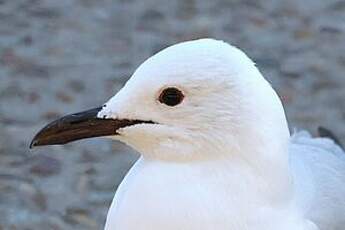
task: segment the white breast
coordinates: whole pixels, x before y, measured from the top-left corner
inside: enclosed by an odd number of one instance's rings
[[[193,230],[197,229],[202,230],[263,230],[290,229],[299,230],[314,229],[312,225],[300,218],[292,207],[284,206],[271,207],[262,200],[259,191],[255,191],[254,187],[248,186],[251,184],[250,180],[255,178],[243,179],[239,170],[235,168],[231,170],[220,170],[224,164],[218,165],[219,162],[207,163],[203,162],[193,165],[180,163],[176,164],[149,161],[140,159],[126,177],[117,192],[107,217],[106,230],[159,230],[163,229],[168,230]],[[222,172],[227,171],[227,176]]]

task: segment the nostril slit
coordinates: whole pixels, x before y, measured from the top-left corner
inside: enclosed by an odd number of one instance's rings
[[[103,107],[104,108],[108,105],[104,104]]]

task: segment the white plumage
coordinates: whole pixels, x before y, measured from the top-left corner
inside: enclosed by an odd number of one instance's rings
[[[107,102],[106,106],[97,116],[102,117],[153,121],[154,124],[139,124],[122,128],[114,138],[127,143],[142,154],[119,187],[107,217],[106,230],[215,230],[341,230],[345,224],[345,158],[343,150],[328,138],[312,138],[307,132],[300,132],[290,136],[283,108],[279,98],[248,57],[240,50],[223,42],[210,39],[202,39],[175,45],[164,50],[149,59],[140,66],[122,90]],[[169,86],[180,89],[184,95],[182,103],[176,106],[167,106],[159,102],[158,98],[161,91]]]
[[[318,226],[320,230],[340,230],[344,229],[345,223],[345,200],[344,196],[345,190],[345,154],[343,150],[331,140],[326,138],[313,138],[306,131],[294,134],[291,139],[290,152],[291,171],[294,179],[296,192],[296,202],[299,208],[303,211],[305,216],[310,219]]]

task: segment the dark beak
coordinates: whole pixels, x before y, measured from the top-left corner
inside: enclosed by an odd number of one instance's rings
[[[97,117],[98,112],[103,108],[101,107],[78,113],[73,114],[65,116],[52,122],[39,131],[33,139],[30,145],[30,149],[36,146],[49,145],[59,145],[82,139],[96,137],[118,135],[117,130],[124,127],[142,123],[154,123],[150,121],[133,120],[123,119],[103,119]]]

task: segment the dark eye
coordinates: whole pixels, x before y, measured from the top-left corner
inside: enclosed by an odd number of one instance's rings
[[[183,101],[184,96],[182,92],[178,89],[173,87],[169,87],[169,88],[164,89],[161,93],[159,97],[159,100],[160,102],[169,106],[175,106],[179,104]]]

